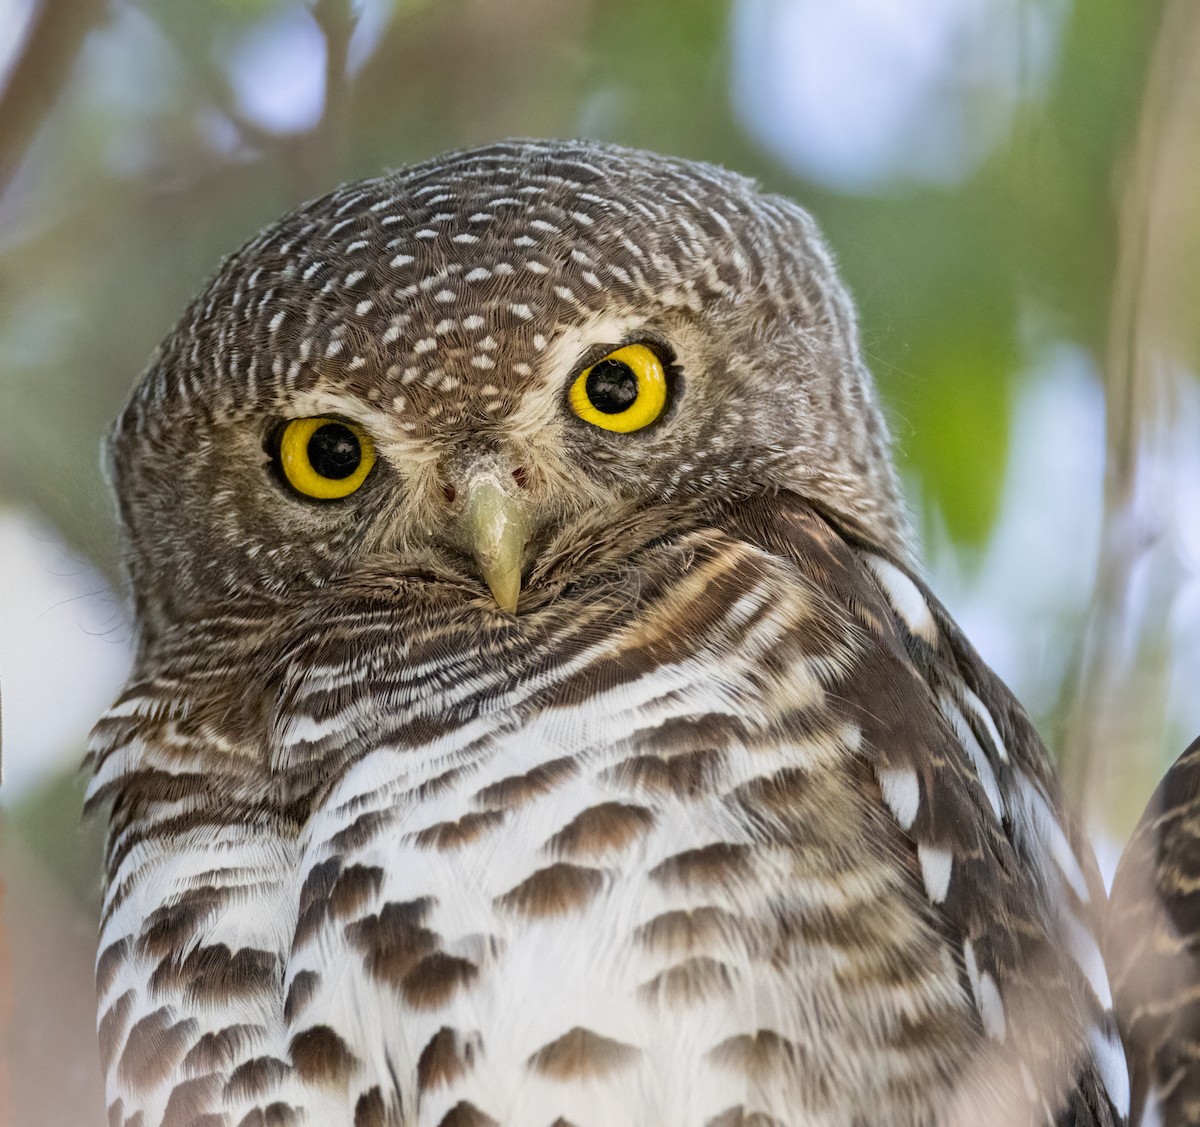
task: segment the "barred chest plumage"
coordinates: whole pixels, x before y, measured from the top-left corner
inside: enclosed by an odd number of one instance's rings
[[[1088,856],[1074,848],[1028,720],[922,587],[895,562],[856,543],[798,499],[779,497],[748,502],[718,526],[646,542],[627,572],[571,588],[513,620],[433,583],[397,584],[394,596],[317,599],[286,628],[246,616],[239,631],[145,672],[96,729],[93,800],[115,802],[100,977],[101,1027],[116,1123],[339,1124],[697,1127],[845,1125],[952,1123],[1119,1123],[1124,1076],[1089,918],[1101,894]]]

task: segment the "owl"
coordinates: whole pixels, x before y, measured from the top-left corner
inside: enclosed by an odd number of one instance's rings
[[[721,168],[590,142],[512,142],[458,153],[342,188],[283,217],[226,260],[156,354],[114,427],[108,447],[138,627],[135,671],[91,737],[89,803],[107,810],[106,882],[98,959],[99,1034],[111,1124],[129,1127],[896,1127],[1124,1124],[1131,1093],[1097,932],[1105,892],[1029,719],[923,582],[875,388],[860,354],[854,309],[810,216]]]

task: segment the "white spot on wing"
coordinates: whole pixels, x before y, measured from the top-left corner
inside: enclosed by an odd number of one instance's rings
[[[994,770],[988,757],[962,712],[948,692],[943,691],[938,696],[943,714],[950,722],[962,746],[967,753],[998,821],[1003,821],[1004,805]]]
[[[963,950],[964,962],[973,996],[978,1007],[979,991],[979,973],[973,947],[973,942],[966,939],[963,943]]]
[[[1002,762],[1007,763],[1009,759],[1008,752],[990,712],[976,694],[964,685],[964,702],[976,713],[984,727],[988,736],[993,744],[997,755]]]
[[[974,951],[973,944],[970,940],[965,940],[962,947],[965,967],[975,1004],[980,1016],[986,1034],[996,1039],[1003,1039],[1006,1031],[1006,1024],[1002,1001],[997,984],[989,973],[980,973]]]
[[[1103,958],[1096,939],[1090,930],[1070,912],[1062,912],[1060,923],[1069,952],[1084,974],[1104,1009],[1112,1009],[1113,1001]]]
[[[950,852],[937,847],[921,844],[918,848],[918,856],[926,889],[931,901],[938,903],[943,902],[947,894],[952,871],[953,858]]]
[[[998,986],[991,974],[985,972],[979,975],[978,983],[979,987],[978,1005],[985,1033],[990,1037],[997,1040],[1003,1040],[1006,1034],[1006,1022],[1003,1004]]]
[[[1082,902],[1089,902],[1089,891],[1083,870],[1058,819],[1035,783],[1027,777],[1022,777],[1018,786],[1025,801],[1027,814],[1031,828],[1068,883]]]
[[[1151,1085],[1147,1093],[1138,1127],[1164,1127],[1162,1115],[1161,1098],[1156,1087]]]
[[[883,557],[867,554],[865,560],[883,589],[893,609],[904,621],[911,632],[932,645],[936,643],[937,634],[936,625],[928,605],[915,583],[899,568]]]
[[[1097,1066],[1097,1070],[1112,1103],[1122,1117],[1128,1117],[1130,1110],[1130,1079],[1123,1049],[1116,1037],[1097,1027],[1090,1032],[1089,1040]]]
[[[902,829],[908,831],[912,826],[919,810],[920,796],[919,784],[915,771],[911,768],[879,768],[877,773],[884,800]]]

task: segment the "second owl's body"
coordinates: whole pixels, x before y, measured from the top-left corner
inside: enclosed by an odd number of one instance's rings
[[[589,145],[508,145],[348,189],[281,222],[229,263],[165,347],[119,425],[114,450],[142,631],[139,670],[93,736],[93,800],[112,802],[108,881],[98,973],[112,1124],[596,1127],[829,1127],[1123,1123],[1129,1092],[1093,923],[1105,897],[1026,716],[914,575],[874,394],[857,357],[852,315],[804,213],[715,170]],[[668,390],[649,423],[593,437],[575,389],[586,386],[603,430],[620,386],[584,378],[634,346],[658,355]],[[311,416],[371,438],[359,482],[325,448],[326,490],[304,499],[278,428]],[[496,561],[517,536],[520,601]]]

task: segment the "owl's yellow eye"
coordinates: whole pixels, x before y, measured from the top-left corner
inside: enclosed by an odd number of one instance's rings
[[[607,430],[626,433],[642,429],[655,421],[663,413],[667,396],[667,382],[662,360],[648,347],[641,344],[631,344],[616,350],[580,373],[569,390],[569,402],[573,411],[584,421]]]
[[[325,417],[293,419],[284,428],[279,444],[279,464],[288,483],[300,493],[320,500],[333,500],[347,497],[360,487],[372,468],[376,457],[372,441],[363,429],[352,423]]]

